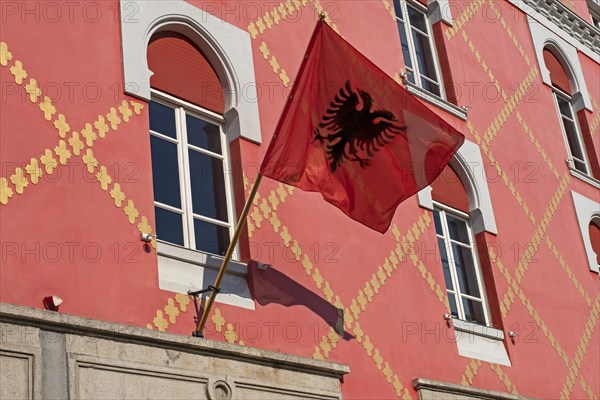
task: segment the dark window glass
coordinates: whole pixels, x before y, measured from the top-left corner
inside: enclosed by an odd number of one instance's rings
[[[400,5],[400,0],[394,0],[394,5],[395,13],[397,17],[404,20],[404,15],[403,17],[402,9]]]
[[[177,208],[181,208],[181,200],[177,148],[176,144],[152,135],[151,137],[152,173],[153,177],[154,197],[155,201],[172,206]]]
[[[481,302],[470,300],[472,299],[462,298],[463,307],[465,312],[465,320],[485,325],[485,320],[483,308],[483,304]]]
[[[171,108],[156,102],[151,101],[149,106],[150,128],[153,131],[157,132],[175,139],[177,138],[176,132],[175,111]]]
[[[472,257],[472,253],[470,249],[454,244],[453,243],[452,248],[456,269],[457,276],[459,283],[461,293],[480,298],[481,297],[478,283],[475,271],[474,261]]]
[[[413,68],[412,62],[409,49],[409,46],[406,34],[405,26],[403,22],[397,21],[401,44],[404,61],[407,68],[412,70]]]
[[[449,232],[451,240],[452,239],[469,245],[469,239],[466,222],[455,218],[448,215],[447,218]]]
[[[437,76],[435,71],[435,67],[432,50],[429,38],[419,33],[413,31],[413,37],[417,61],[421,75],[423,75],[434,81],[437,81]]]
[[[450,290],[454,290],[453,283],[452,285],[452,280],[447,254],[444,240],[438,238],[438,244],[440,252],[446,288]]]
[[[433,211],[433,212],[436,234],[441,235],[443,235],[443,233],[441,221],[440,216],[440,212],[436,210]]]
[[[182,215],[163,209],[159,207],[155,207],[155,212],[157,235],[158,239],[183,246],[184,245],[183,228]]]
[[[568,102],[562,98],[557,96],[558,103],[560,111],[561,114],[571,119],[573,118],[570,106]]]
[[[428,91],[436,95],[440,96],[441,94],[439,85],[433,83],[429,81],[424,78],[421,78],[422,86],[423,89]]]
[[[228,221],[225,192],[223,161],[202,153],[189,149],[189,156],[192,197],[193,212],[203,216],[220,220],[226,222]]]
[[[196,249],[206,252],[221,255],[225,254],[229,245],[229,228],[220,226],[210,223],[195,219],[194,222]]]
[[[425,14],[417,10],[410,6],[407,6],[410,23],[410,25],[415,28],[416,28],[425,33],[427,32],[427,22]]]
[[[219,127],[215,125],[197,118],[190,115],[186,115],[187,133],[188,143],[194,146],[202,148],[218,154],[222,154],[221,143],[221,135]]]
[[[453,293],[448,292],[448,297],[451,313],[453,317],[457,318],[459,317],[457,304],[456,299],[456,295]]]
[[[576,128],[573,122],[567,119],[563,118],[563,123],[565,130],[569,146],[571,151],[571,155],[576,158],[582,160],[584,159],[576,129]]]

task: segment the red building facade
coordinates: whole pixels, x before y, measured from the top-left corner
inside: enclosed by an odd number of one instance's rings
[[[122,2],[2,2],[0,41],[1,108],[0,113],[0,239],[1,243],[0,302],[41,309],[43,297],[54,295],[63,299],[59,312],[182,335],[193,332],[195,312],[187,292],[211,285],[284,105],[319,14],[350,43],[432,109],[463,131],[467,141],[435,183],[399,206],[390,230],[384,236],[352,221],[316,195],[265,179],[261,184],[237,250],[205,332],[208,339],[349,365],[341,390],[345,398],[417,398],[423,379],[535,398],[597,398],[600,394],[600,288],[598,278],[600,207],[600,39],[598,2],[590,1],[298,1],[269,2],[205,1]],[[142,241],[143,234],[159,235],[150,243]]]

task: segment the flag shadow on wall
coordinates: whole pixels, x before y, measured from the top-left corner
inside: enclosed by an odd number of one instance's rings
[[[255,261],[251,261],[248,265],[247,283],[253,298],[257,303],[263,306],[275,303],[288,307],[295,306],[304,306],[320,317],[325,322],[342,338],[348,342],[356,337],[344,329],[343,310],[337,308],[317,294],[301,285],[289,277],[272,266],[258,268],[260,264]]]

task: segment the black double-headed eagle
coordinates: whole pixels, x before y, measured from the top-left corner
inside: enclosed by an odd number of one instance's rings
[[[358,162],[361,168],[369,165],[369,161],[374,155],[395,138],[395,136],[406,131],[406,126],[400,126],[396,124],[397,120],[394,114],[387,110],[379,110],[371,111],[373,100],[370,94],[360,89],[354,89],[349,79],[335,96],[322,118],[318,128],[314,131],[314,139],[324,144],[327,161],[332,173],[346,160]]]

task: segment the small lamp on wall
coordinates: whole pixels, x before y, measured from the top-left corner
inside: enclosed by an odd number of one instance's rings
[[[58,311],[59,306],[61,305],[63,301],[60,297],[56,296],[48,296],[44,298],[43,299],[43,303],[45,308],[50,311]]]

